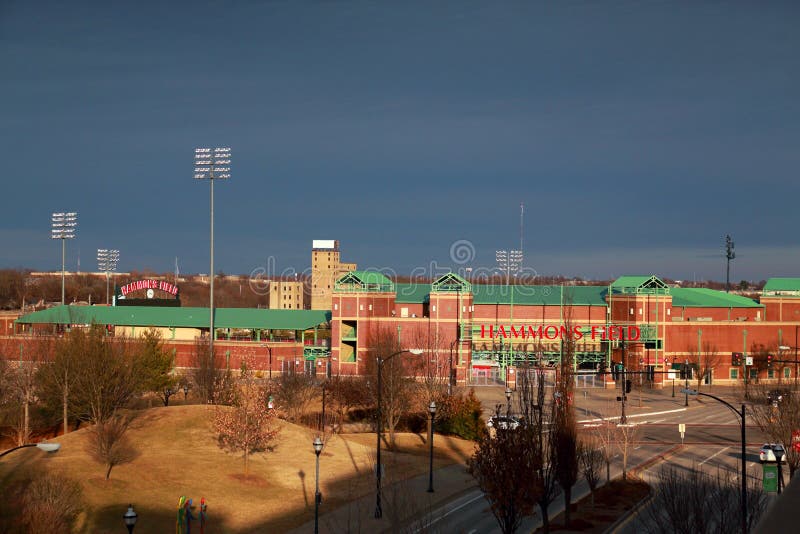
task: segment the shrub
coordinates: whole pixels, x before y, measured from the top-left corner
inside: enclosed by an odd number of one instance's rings
[[[25,532],[33,534],[59,532],[71,532],[74,521],[83,507],[81,489],[79,483],[57,474],[49,473],[34,479],[25,491],[23,499],[22,521],[26,527]]]
[[[476,397],[472,389],[465,395],[461,394],[453,395],[446,399],[441,418],[437,419],[437,429],[438,433],[455,435],[468,440],[477,440],[484,428],[484,424],[481,417],[482,407],[480,400]]]

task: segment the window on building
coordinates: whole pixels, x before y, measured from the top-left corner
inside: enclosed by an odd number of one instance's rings
[[[770,379],[775,378],[775,376],[774,369],[768,369],[768,378]]]
[[[783,370],[784,379],[785,378],[790,378],[791,372],[790,368],[786,367]]]
[[[730,378],[734,380],[739,378],[739,370],[735,368],[731,368],[733,369],[730,369]]]
[[[758,375],[758,370],[756,369],[750,368],[749,371],[749,378],[752,379],[757,379]]]

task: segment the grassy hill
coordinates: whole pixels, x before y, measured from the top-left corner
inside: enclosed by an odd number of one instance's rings
[[[245,480],[241,456],[224,452],[217,445],[211,426],[213,407],[187,405],[153,408],[140,411],[128,434],[140,455],[131,463],[115,467],[109,480],[104,479],[105,467],[90,459],[86,452],[87,428],[56,439],[63,445],[58,453],[47,455],[35,449],[19,450],[0,461],[0,484],[5,487],[30,472],[54,471],[80,482],[84,493],[85,510],[78,521],[82,532],[117,533],[123,530],[122,516],[129,503],[133,503],[139,515],[136,534],[173,532],[177,502],[182,494],[193,499],[195,506],[204,496],[208,504],[209,529],[214,532],[283,532],[312,519],[315,459],[312,444],[315,433],[309,429],[283,422],[275,451],[255,454],[250,459],[250,476]],[[320,457],[320,482],[327,510],[374,490],[374,434],[333,436]],[[401,476],[410,477],[427,471],[427,447],[419,435],[400,434],[398,453],[386,454],[386,468]],[[465,461],[473,445],[458,438],[437,438],[436,466]]]

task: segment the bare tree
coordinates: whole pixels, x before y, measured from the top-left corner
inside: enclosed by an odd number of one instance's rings
[[[313,377],[300,373],[291,372],[280,375],[275,382],[275,392],[278,405],[286,414],[289,420],[293,422],[299,422],[303,416],[307,413],[310,405],[321,393],[321,389]]]
[[[369,401],[369,394],[365,380],[362,377],[334,376],[326,381],[325,389],[327,392],[327,398],[331,406],[331,410],[335,415],[336,426],[340,427],[346,421],[351,410],[358,407],[363,407],[367,405]]]
[[[722,356],[718,351],[717,347],[713,343],[707,342],[703,342],[698,353],[696,348],[689,348],[689,363],[694,365],[698,375],[694,377],[697,382],[697,389],[700,389],[706,376],[712,374],[714,369],[720,366],[722,360]]]
[[[781,401],[775,405],[763,403],[754,403],[749,407],[753,414],[752,417],[761,431],[766,434],[771,441],[784,444],[786,452],[784,460],[789,469],[789,477],[793,477],[800,466],[800,452],[793,446],[795,433],[800,429],[800,392],[793,392],[789,395],[784,395]],[[758,398],[766,398],[766,387],[760,389]]]
[[[551,429],[552,439],[551,446],[553,447],[551,457],[555,464],[555,476],[564,496],[565,509],[564,514],[565,526],[569,528],[572,488],[578,480],[579,468],[577,453],[578,440],[576,420],[573,405],[575,340],[573,336],[572,308],[569,304],[565,309],[564,320],[563,324],[566,335],[562,336],[562,353],[556,386],[553,416]]]
[[[6,404],[6,419],[13,431],[13,436],[17,446],[30,442],[32,430],[31,417],[31,410],[36,407],[39,387],[36,378],[38,367],[49,360],[49,352],[50,344],[47,339],[39,340],[28,340],[19,341],[19,360],[7,365],[5,381],[7,389]],[[2,351],[8,354],[11,343],[7,343]]]
[[[217,433],[220,447],[233,451],[242,452],[244,463],[244,476],[248,477],[249,458],[252,453],[270,448],[279,431],[275,423],[274,411],[268,407],[268,392],[256,382],[252,368],[253,364],[252,360],[244,359],[240,371],[231,388],[224,388],[219,391],[219,396],[215,401],[214,429]]]
[[[76,519],[79,514],[83,509],[82,491],[79,483],[55,472],[36,476],[25,489],[22,500],[21,521],[28,534],[48,534],[54,532],[71,532]]]
[[[449,345],[439,329],[428,324],[427,326],[420,325],[411,334],[411,345],[423,349],[423,354],[417,359],[412,360],[408,367],[416,378],[418,387],[422,390],[422,394],[414,396],[414,410],[425,414],[431,401],[436,402],[437,406],[444,406],[446,402],[445,398],[448,394],[448,388],[450,356]]]
[[[203,404],[212,403],[219,390],[229,384],[231,376],[229,370],[218,368],[215,364],[215,360],[211,357],[209,344],[207,340],[197,339],[194,345],[192,353],[192,367],[188,374],[194,390]]]
[[[517,389],[519,409],[524,426],[531,429],[530,437],[533,441],[529,446],[536,456],[534,473],[529,474],[529,478],[537,488],[536,494],[545,532],[550,532],[549,507],[558,495],[559,486],[556,474],[556,454],[555,433],[551,431],[545,432],[545,427],[555,420],[556,407],[552,394],[549,398],[546,394],[546,371],[541,367],[532,367],[524,364],[517,369]]]
[[[599,446],[598,450],[602,457],[606,470],[606,483],[610,483],[610,466],[614,455],[615,445],[616,423],[613,422],[611,416],[612,410],[610,406],[605,410],[601,410],[600,417],[601,421],[595,429],[594,435],[598,441]]]
[[[87,446],[87,451],[92,459],[108,467],[104,478],[109,479],[111,471],[115,466],[131,462],[138,456],[138,452],[133,446],[126,435],[130,420],[118,415],[114,415],[107,418],[99,420],[91,430]]]
[[[133,399],[138,392],[138,378],[135,372],[135,353],[130,339],[123,337],[108,337],[102,327],[94,325],[85,333],[84,349],[78,356],[77,372],[71,391],[74,411],[80,419],[98,423],[112,418]]]
[[[40,367],[37,378],[39,384],[40,398],[43,403],[54,407],[60,404],[63,424],[63,433],[67,434],[69,430],[70,406],[70,393],[76,381],[79,370],[79,364],[82,352],[86,350],[85,342],[87,338],[84,331],[80,329],[74,329],[66,335],[56,339],[53,354],[53,360],[49,363]]]
[[[468,461],[468,469],[477,482],[490,504],[490,508],[504,534],[516,532],[524,516],[530,515],[539,499],[541,485],[536,483],[536,474],[541,471],[541,456],[536,446],[538,432],[533,425],[523,425],[514,429],[498,429],[493,438],[487,431],[478,439],[476,451]]]
[[[405,358],[409,356],[405,353],[399,354],[394,357],[388,358],[401,350],[398,338],[398,333],[390,327],[375,324],[368,332],[368,342],[369,350],[365,365],[366,372],[370,379],[371,386],[370,391],[373,399],[377,404],[377,373],[380,366],[382,372],[381,411],[384,424],[389,433],[388,447],[394,450],[396,443],[396,429],[402,419],[410,410],[413,400],[413,392],[417,385],[413,379],[408,376]],[[384,363],[378,366],[378,358],[384,359]]]
[[[633,445],[640,435],[640,430],[639,426],[633,423],[620,423],[616,425],[614,441],[622,459],[622,479],[627,481],[627,470],[628,462]]]
[[[600,472],[605,461],[605,458],[601,447],[596,438],[589,438],[579,441],[577,453],[581,473],[590,489],[590,500],[592,512],[594,510],[594,493],[600,481]]]
[[[687,470],[680,470],[672,466],[663,466],[658,475],[658,483],[651,487],[651,500],[639,517],[639,526],[637,530],[655,534],[710,532],[737,532],[741,526],[740,485],[734,470],[720,470],[713,474],[697,467]],[[765,508],[766,501],[757,478],[748,476],[748,515],[747,530],[750,531],[760,518]]]

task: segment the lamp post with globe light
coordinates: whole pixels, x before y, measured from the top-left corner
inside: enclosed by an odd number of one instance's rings
[[[129,506],[123,517],[124,522],[128,530],[129,534],[132,534],[136,523],[138,518],[138,514],[136,513],[132,504],[129,504]]]
[[[428,408],[430,415],[430,423],[429,442],[430,446],[429,463],[429,484],[427,492],[432,493],[434,492],[433,483],[433,463],[434,441],[434,421],[437,408],[435,401],[431,401]]]
[[[321,502],[321,494],[319,488],[319,458],[324,445],[322,440],[318,435],[313,442],[313,446],[316,457],[316,475],[315,482],[316,486],[315,493],[315,522],[314,533],[319,534],[319,506]]]
[[[62,445],[59,443],[54,443],[42,442],[40,443],[30,444],[26,444],[15,447],[0,453],[0,457],[5,456],[17,450],[25,448],[30,448],[35,447],[45,452],[49,452],[50,453],[58,451]]]

